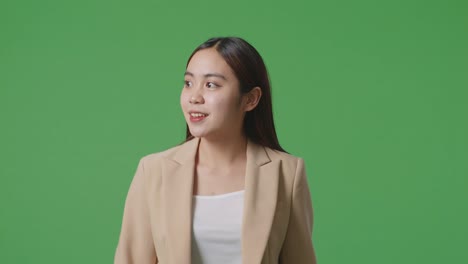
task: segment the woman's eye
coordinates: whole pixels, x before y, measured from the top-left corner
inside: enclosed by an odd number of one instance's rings
[[[212,82],[209,82],[205,85],[209,88],[213,88],[218,87],[218,85]]]
[[[188,81],[184,81],[184,86],[187,87],[191,87],[192,86],[192,82]]]

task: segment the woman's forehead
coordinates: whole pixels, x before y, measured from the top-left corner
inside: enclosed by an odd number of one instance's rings
[[[234,75],[234,74],[230,66],[226,62],[222,56],[213,48],[208,48],[199,51],[194,54],[191,59],[187,67],[187,73],[195,77],[200,76],[208,77],[220,75],[225,77],[225,80]]]

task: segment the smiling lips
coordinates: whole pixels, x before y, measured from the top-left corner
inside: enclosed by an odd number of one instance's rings
[[[190,121],[195,122],[199,122],[206,118],[209,115],[204,113],[198,112],[189,112],[190,117]]]

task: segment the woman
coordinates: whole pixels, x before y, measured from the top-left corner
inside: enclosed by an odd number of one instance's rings
[[[317,263],[312,242],[312,205],[303,160],[288,154],[282,149],[277,139],[273,119],[270,86],[267,71],[261,56],[249,43],[239,38],[211,38],[194,50],[187,63],[184,86],[181,95],[181,107],[187,123],[187,137],[184,143],[163,152],[151,154],[141,159],[127,196],[119,241],[115,255],[115,263],[136,264],[157,263],[170,264],[285,263],[297,264],[304,263],[310,264]]]

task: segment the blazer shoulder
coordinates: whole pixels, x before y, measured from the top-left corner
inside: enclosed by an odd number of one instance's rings
[[[265,147],[265,149],[267,153],[271,160],[276,160],[274,159],[280,160],[284,163],[291,163],[296,164],[299,160],[303,160],[303,158],[295,155],[280,151]]]
[[[280,151],[265,147],[265,149],[267,153],[271,160],[280,160],[283,168],[287,175],[295,175],[296,171],[300,166],[304,166],[304,159],[301,157],[291,154]]]
[[[148,154],[142,157],[141,156],[140,162],[147,166],[150,165],[158,164],[161,160],[169,158],[173,156],[181,147],[184,143],[181,144],[176,146],[174,146],[168,149],[163,150],[159,152],[156,152]]]

